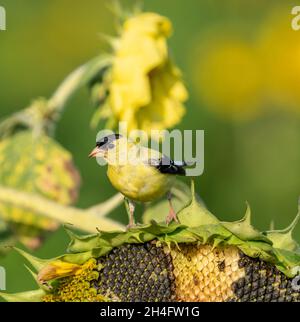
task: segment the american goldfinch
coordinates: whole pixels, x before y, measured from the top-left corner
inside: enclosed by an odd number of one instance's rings
[[[104,137],[97,141],[96,146],[88,157],[104,158],[108,164],[107,174],[110,181],[113,186],[124,195],[126,208],[129,215],[129,227],[135,226],[134,216],[135,202],[149,202],[157,199],[165,195],[168,197],[170,209],[166,219],[167,224],[173,220],[178,222],[171,200],[171,195],[170,190],[176,179],[176,175],[185,175],[184,162],[177,162],[172,160],[155,150],[144,147],[129,140],[125,137],[119,134],[113,134]]]

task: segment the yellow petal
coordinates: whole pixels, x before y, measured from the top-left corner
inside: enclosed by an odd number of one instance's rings
[[[45,282],[64,277],[73,275],[77,273],[81,268],[81,266],[76,264],[69,263],[57,260],[50,263],[40,270],[38,277],[39,282],[43,284]]]
[[[164,17],[151,13],[145,13],[132,17],[125,22],[121,36],[116,49],[115,56],[111,72],[111,82],[109,90],[109,105],[115,117],[119,121],[126,121],[128,130],[139,129],[149,132],[153,129],[162,130],[173,126],[180,122],[185,112],[183,104],[188,99],[188,93],[182,81],[181,71],[170,61],[167,44],[167,37],[170,35],[172,27],[170,21]]]
[[[137,33],[146,33],[150,34],[154,36],[157,35],[161,35],[167,37],[171,36],[172,30],[172,25],[168,18],[159,15],[155,13],[147,12],[138,15],[133,17],[127,20],[124,25],[124,29],[129,32],[131,31]]]

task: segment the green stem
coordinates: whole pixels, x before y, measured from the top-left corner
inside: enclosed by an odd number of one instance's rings
[[[116,208],[122,203],[123,203],[124,199],[123,195],[119,193],[117,193],[117,194],[102,203],[99,204],[91,207],[87,209],[88,211],[93,212],[99,216],[100,217],[102,217],[109,213]]]
[[[57,113],[61,113],[66,104],[69,99],[77,90],[86,85],[87,85],[96,74],[111,63],[111,57],[107,55],[101,55],[91,60],[83,65],[79,67],[68,76],[65,79],[57,89],[48,102],[49,109]]]
[[[0,201],[40,214],[64,224],[68,223],[73,225],[77,228],[86,232],[95,233],[97,229],[105,231],[108,230],[120,230],[125,229],[123,225],[111,219],[103,217],[107,214],[119,204],[121,203],[122,199],[119,195],[113,197],[109,200],[103,203],[103,207],[100,205],[85,210],[62,205],[48,199],[35,194],[22,192],[20,191],[0,186]]]
[[[81,88],[88,85],[91,80],[102,70],[111,64],[112,59],[111,56],[106,55],[102,55],[93,59],[79,67],[68,76],[66,78],[57,89],[49,100],[43,99],[34,100],[30,106],[12,115],[4,120],[0,124],[0,136],[4,137],[12,133],[19,124],[32,129],[37,133],[45,132],[53,134],[55,127],[55,125],[59,119],[69,99]]]

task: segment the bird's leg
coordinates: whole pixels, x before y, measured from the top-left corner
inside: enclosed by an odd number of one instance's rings
[[[167,198],[169,202],[169,213],[167,217],[166,218],[166,223],[168,224],[174,220],[175,222],[179,222],[178,221],[175,210],[174,209],[172,203],[172,195],[170,191],[167,195]]]
[[[131,228],[135,226],[134,216],[135,204],[130,200],[126,198],[124,198],[126,210],[129,218],[129,224],[127,225],[127,229]]]

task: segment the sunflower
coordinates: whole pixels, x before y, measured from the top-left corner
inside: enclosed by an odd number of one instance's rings
[[[262,76],[260,70],[260,66],[256,52],[254,48],[250,43],[232,35],[228,35],[222,38],[212,35],[217,38],[212,42],[212,37],[207,37],[207,40],[203,39],[200,48],[196,50],[197,59],[193,60],[197,62],[194,67],[194,84],[205,106],[220,116],[228,119],[237,121],[244,120],[249,120],[254,118],[261,114],[263,102],[262,81]]]
[[[188,99],[188,94],[182,80],[182,76],[180,71],[171,60],[168,48],[167,41],[172,32],[172,23],[166,18],[154,13],[141,13],[127,19],[122,26],[120,36],[114,43],[114,53],[111,67],[105,73],[105,91],[102,86],[102,92],[107,93],[102,108],[101,116],[110,119],[110,123],[115,125],[119,122],[127,122],[127,127],[129,131],[134,129],[143,130],[148,133],[152,130],[161,130],[172,127],[179,123],[185,113],[184,102]]]
[[[298,114],[300,113],[300,94],[299,90],[300,76],[300,62],[299,58],[300,52],[300,33],[292,29],[290,21],[291,17],[286,14],[286,7],[281,7],[272,12],[262,27],[259,37],[258,45],[261,53],[261,58],[263,62],[266,91],[270,99],[270,103],[274,106],[278,107],[286,111]]]

